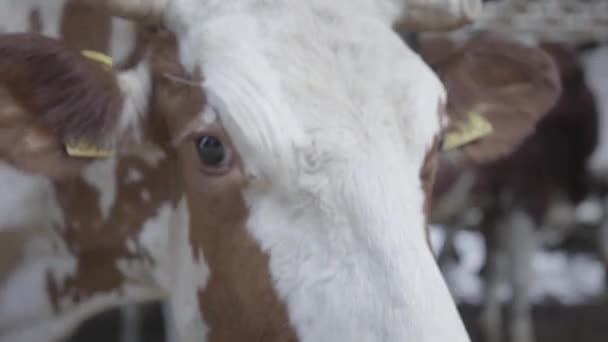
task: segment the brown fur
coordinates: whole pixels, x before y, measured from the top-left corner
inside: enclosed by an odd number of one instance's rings
[[[509,190],[514,196],[513,200],[528,210],[537,221],[541,221],[546,210],[556,195],[565,194],[568,200],[575,202],[582,200],[589,190],[586,181],[586,163],[597,143],[598,135],[598,116],[592,94],[585,84],[582,67],[573,51],[558,45],[544,43],[543,48],[554,56],[561,68],[561,81],[565,90],[557,104],[538,125],[535,133],[526,140],[514,153],[479,170],[480,178],[479,190],[492,191],[496,192]]]
[[[86,138],[95,142],[105,142],[106,134],[115,128],[116,120],[122,109],[122,99],[113,74],[104,69],[102,65],[87,59],[57,40],[30,33],[3,35],[0,39],[0,53],[3,57],[0,61],[0,84],[10,89],[11,93],[20,104],[31,116],[31,121],[62,142],[73,139]]]
[[[68,1],[65,6],[61,26],[61,36],[64,41],[68,42],[69,46],[80,50],[85,49],[96,51],[108,54],[111,34],[111,18],[106,14],[74,1]]]
[[[200,172],[199,160],[192,141],[188,139],[176,150],[181,170],[181,175],[188,200],[191,226],[191,242],[195,251],[201,251],[210,269],[210,277],[206,286],[199,295],[200,304],[206,322],[211,328],[208,339],[213,342],[256,340],[289,342],[298,340],[290,324],[286,308],[273,286],[268,257],[250,235],[245,226],[248,213],[241,195],[242,189],[246,185],[239,159],[236,154],[236,169],[229,174],[218,178]],[[200,88],[176,82],[163,76],[167,74],[190,80],[200,79],[200,75],[188,75],[176,62],[176,49],[174,37],[160,31],[154,45],[154,55],[155,81],[153,115],[164,116],[173,137],[195,119],[205,105],[205,98]],[[227,135],[219,125],[210,132],[222,139],[228,148],[233,148]]]
[[[61,309],[58,305],[60,300],[69,299],[76,304],[93,295],[118,289],[126,280],[117,267],[117,261],[138,260],[152,265],[145,255],[128,251],[126,241],[137,238],[141,231],[145,222],[156,214],[162,204],[166,202],[177,204],[178,188],[174,183],[176,172],[170,160],[163,161],[156,167],[152,167],[141,159],[134,157],[121,159],[116,169],[117,185],[117,201],[106,220],[101,217],[99,192],[83,180],[71,178],[56,182],[58,200],[65,216],[65,225],[57,230],[67,245],[68,249],[78,260],[77,270],[74,275],[59,283],[49,277],[48,286],[57,311]],[[145,177],[137,183],[127,184],[125,180],[130,169],[138,170]],[[143,191],[148,191],[150,199],[145,201],[141,195]]]
[[[176,147],[172,146],[173,138],[189,126],[207,104],[201,88],[176,82],[164,76],[168,74],[190,80],[200,79],[200,74],[188,75],[178,63],[175,37],[161,30],[141,31],[141,41],[133,55],[136,60],[147,43],[151,44],[153,83],[152,105],[145,128],[147,141],[163,148],[169,157],[153,168],[136,156],[119,158],[116,175],[118,181],[116,202],[106,219],[101,217],[99,191],[87,184],[78,173],[85,164],[74,167],[73,159],[64,156],[62,140],[82,136],[92,139],[101,139],[113,128],[122,105],[114,76],[99,66],[84,59],[78,54],[77,49],[90,48],[103,51],[109,45],[100,37],[109,37],[106,33],[100,36],[71,31],[94,22],[103,33],[106,19],[82,8],[69,7],[62,28],[70,48],[54,40],[31,34],[16,35],[0,38],[0,51],[9,54],[9,60],[0,64],[7,71],[9,62],[20,67],[3,79],[0,95],[6,98],[0,107],[0,129],[5,126],[12,139],[0,138],[0,157],[25,170],[32,170],[24,165],[35,165],[35,171],[56,175],[57,198],[64,215],[65,225],[56,229],[78,261],[77,271],[66,279],[47,278],[47,286],[56,311],[67,310],[66,301],[75,305],[94,295],[115,290],[126,282],[143,280],[126,278],[117,268],[117,260],[135,260],[153,265],[147,255],[127,249],[126,241],[139,236],[145,222],[156,214],[162,204],[174,204],[185,195],[188,200],[191,229],[191,241],[196,258],[201,251],[211,271],[207,286],[198,295],[205,322],[210,326],[209,342],[222,342],[255,339],[273,341],[296,341],[297,337],[290,323],[285,305],[276,292],[270,273],[268,257],[246,230],[247,209],[241,196],[245,181],[239,162],[228,175],[210,176],[200,172],[200,163],[191,138]],[[143,174],[142,181],[130,184],[124,182],[131,167]],[[218,124],[214,131],[230,149],[230,139]],[[35,132],[26,145],[21,132]],[[151,194],[147,202],[140,195],[145,190]],[[15,145],[22,151],[17,154],[9,152]],[[69,171],[56,165],[69,165]],[[52,159],[38,159],[53,155]]]
[[[476,176],[472,187],[460,193],[461,201],[451,207],[452,217],[447,218],[457,222],[463,218],[462,213],[471,208],[482,209],[482,219],[478,227],[483,235],[487,254],[484,274],[490,288],[498,285],[499,263],[512,271],[509,278],[514,293],[507,321],[519,320],[529,324],[529,302],[525,300],[529,288],[526,282],[519,280],[517,275],[530,272],[510,251],[513,237],[505,240],[505,231],[515,228],[504,224],[517,209],[535,221],[535,228],[561,228],[574,222],[551,222],[547,220],[548,210],[558,201],[565,200],[572,208],[587,195],[589,190],[586,178],[585,165],[597,142],[597,112],[590,92],[584,82],[583,71],[575,53],[567,48],[553,44],[544,44],[540,46],[553,57],[559,67],[562,92],[557,104],[538,123],[534,132],[524,140],[522,144],[511,153],[490,163],[478,164],[454,162],[445,158],[445,163],[450,169],[442,168],[439,176],[441,187],[436,189],[436,198],[440,199],[467,171]],[[489,291],[486,305],[487,313],[492,313],[493,301],[499,300]],[[499,327],[484,320],[484,333],[493,335],[493,330]],[[541,110],[535,102],[526,103],[527,97],[521,96],[522,105],[530,105],[529,110]],[[524,258],[528,253],[523,247],[522,251]],[[501,319],[499,314],[491,319]],[[538,91],[531,91],[532,96]],[[510,333],[514,332],[512,325]],[[444,221],[436,223],[450,223]]]
[[[442,158],[436,186],[434,190],[435,198],[440,199],[467,169],[476,172],[477,180],[470,194],[472,203],[462,204],[467,207],[482,205],[494,213],[500,194],[508,192],[512,202],[525,209],[540,223],[547,208],[556,196],[566,195],[567,199],[575,202],[581,200],[589,190],[586,178],[585,165],[597,142],[597,114],[591,93],[584,83],[583,71],[574,52],[562,46],[554,44],[542,44],[541,48],[555,60],[554,64],[559,67],[560,84],[559,88],[563,90],[557,102],[537,124],[533,133],[524,140],[512,153],[485,164],[472,164],[467,158]],[[534,101],[527,101],[528,97],[523,95],[512,100],[522,102],[518,107],[530,106],[525,112],[540,111],[552,102],[541,96]],[[529,89],[530,95],[545,94],[556,87],[552,86],[543,92],[542,83],[536,83],[539,90]],[[544,99],[546,103],[542,105],[537,102]]]
[[[434,188],[438,164],[440,141],[439,137],[435,137],[433,144],[426,155],[420,172],[420,177],[425,200],[424,201],[423,210],[426,219],[425,226],[425,232],[429,246],[431,245],[430,240],[430,229],[428,223],[428,218],[430,217],[433,193],[433,186]]]
[[[485,32],[473,37],[460,47],[448,46],[445,53],[441,49],[430,47],[425,49],[425,45],[434,43],[424,39],[420,41],[422,55],[438,73],[448,91],[447,111],[453,126],[463,119],[467,113],[474,110],[480,113],[490,121],[495,129],[492,134],[465,146],[460,150],[474,162],[487,162],[503,157],[517,148],[526,137],[532,133],[537,122],[553,107],[561,92],[558,69],[551,57],[539,48],[529,47],[497,34]],[[442,57],[433,55],[442,53]]]

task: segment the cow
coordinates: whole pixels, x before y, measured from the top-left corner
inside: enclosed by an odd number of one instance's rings
[[[433,222],[451,225],[472,225],[481,228],[486,245],[485,300],[481,323],[486,341],[501,341],[502,336],[499,288],[502,276],[506,274],[512,290],[509,333],[513,341],[534,341],[528,293],[531,279],[533,253],[544,240],[548,242],[562,236],[575,226],[576,208],[592,190],[587,171],[587,164],[597,142],[597,115],[593,96],[585,82],[583,69],[574,51],[557,43],[528,44],[502,41],[495,36],[491,40],[465,42],[463,49],[469,53],[476,48],[490,50],[494,54],[515,56],[516,44],[528,55],[520,54],[512,68],[496,66],[494,73],[495,84],[504,84],[505,95],[511,95],[504,106],[492,109],[499,115],[505,110],[518,111],[523,114],[547,113],[521,145],[494,161],[486,162],[471,154],[469,158],[450,158],[442,155],[435,190],[435,211],[432,216]],[[526,77],[536,78],[535,88],[517,94],[503,79]],[[420,51],[432,65],[439,54],[434,49],[438,41],[422,41]],[[449,39],[442,39],[443,44],[455,44]],[[454,231],[449,229],[448,235],[453,237]],[[516,64],[523,66],[517,71]],[[439,254],[442,259],[447,254]]]
[[[608,148],[608,76],[607,72],[608,64],[607,60],[608,54],[608,44],[604,42],[605,43],[589,47],[581,52],[581,63],[585,73],[585,78],[589,88],[595,98],[598,115],[598,130],[597,145],[589,159],[588,164],[588,169],[594,186],[590,197],[592,201],[596,202],[600,200],[601,215],[602,221],[600,225],[598,240],[599,244],[599,251],[603,261],[606,266],[606,278],[608,281],[608,219],[606,197],[608,193],[608,155],[606,152]]]
[[[423,60],[403,43],[391,27],[394,23],[417,30],[449,29],[470,21],[479,12],[479,1],[358,0],[354,1],[237,0],[233,1],[153,0],[83,0],[70,2],[75,13],[90,6],[137,23],[135,30],[125,23],[57,15],[51,37],[45,36],[47,12],[56,13],[65,2],[20,2],[20,6],[35,8],[25,18],[24,33],[6,33],[0,36],[0,154],[2,183],[14,189],[3,195],[0,222],[2,266],[0,277],[0,342],[61,340],[88,316],[127,303],[166,299],[171,323],[181,341],[317,341],[340,340],[389,341],[469,341],[465,329],[427,243],[425,228],[447,100],[444,85]],[[99,47],[85,46],[99,39],[98,30],[111,27],[112,41]],[[115,48],[122,56],[116,65],[98,52]],[[513,117],[528,131],[536,119]],[[486,155],[496,146],[479,144]]]

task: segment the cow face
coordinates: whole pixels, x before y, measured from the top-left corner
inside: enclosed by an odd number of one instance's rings
[[[451,319],[425,320],[418,329],[409,318],[418,309],[403,302],[394,307],[394,324],[386,322],[385,305],[433,283],[439,286],[429,291],[439,296],[428,303],[437,308],[449,300],[424,239],[423,194],[419,180],[420,169],[439,127],[438,109],[445,100],[442,87],[430,70],[382,22],[368,19],[351,20],[332,8],[310,8],[307,4],[296,11],[264,8],[255,11],[255,16],[229,13],[205,20],[192,19],[196,24],[177,34],[180,62],[191,80],[202,79],[199,83],[205,97],[205,106],[193,116],[176,122],[174,113],[167,119],[172,139],[177,139],[190,211],[194,243],[217,269],[233,256],[226,255],[216,262],[205,243],[211,234],[224,235],[226,217],[209,226],[209,213],[200,209],[212,205],[207,194],[211,184],[225,184],[229,179],[232,186],[240,187],[247,213],[242,223],[251,237],[268,256],[269,271],[276,293],[286,304],[288,314],[297,334],[303,338],[351,339],[362,334],[370,339],[382,338],[378,333],[397,338],[415,335],[424,340],[432,332],[428,327]],[[206,160],[208,138],[218,138],[212,144],[222,144],[226,159],[216,168]],[[336,315],[336,306],[341,306],[340,312],[365,312],[371,330],[356,328],[358,318]],[[421,269],[419,280],[413,281],[408,270]],[[451,335],[462,336],[461,326],[453,326]],[[312,297],[325,303],[321,309],[310,301]],[[456,314],[451,308],[438,310],[451,316]],[[214,188],[226,194],[225,185]],[[362,298],[352,301],[344,296]]]
[[[174,308],[185,335],[193,339],[204,333],[200,320],[204,317],[218,340],[236,340],[219,327],[231,321],[254,326],[254,332],[266,321],[256,321],[255,314],[268,305],[275,326],[288,322],[301,340],[467,340],[466,334],[426,243],[424,234],[423,191],[419,176],[426,156],[435,142],[446,93],[437,76],[392,33],[386,15],[376,15],[370,6],[363,16],[349,12],[343,4],[311,3],[268,4],[248,0],[231,4],[186,1],[154,2],[146,10],[137,10],[135,3],[123,2],[122,12],[153,20],[156,15],[171,32],[165,37],[159,35],[140,65],[118,75],[63,48],[55,41],[23,35],[14,39],[35,39],[21,54],[15,53],[12,62],[20,61],[24,71],[15,75],[9,86],[30,85],[18,98],[27,113],[19,124],[32,138],[16,133],[10,141],[21,149],[16,153],[4,143],[1,156],[19,168],[61,178],[89,164],[59,153],[65,147],[83,140],[119,155],[143,153],[150,145],[165,152],[168,160],[166,179],[173,189],[166,195],[172,206],[156,224],[158,235],[144,234],[139,241],[152,259],[154,284],[178,299]],[[177,238],[176,226],[186,226],[184,245],[148,243],[151,238],[165,243]],[[41,71],[50,65],[60,68],[62,77],[40,77],[31,70]],[[49,56],[48,64],[33,63],[23,56]],[[32,85],[53,95],[37,101],[43,92],[28,92]],[[193,262],[206,265],[206,272],[187,268]],[[7,38],[1,47],[8,51],[17,44]],[[163,264],[171,252],[177,257]],[[236,307],[236,317],[226,307]]]

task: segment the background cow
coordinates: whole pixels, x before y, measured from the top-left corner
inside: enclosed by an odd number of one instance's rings
[[[484,76],[509,89],[505,79],[521,77],[536,79],[535,88],[523,93],[505,92],[513,95],[500,107],[490,110],[549,113],[535,128],[535,132],[514,151],[493,162],[444,156],[440,163],[432,221],[448,225],[448,242],[439,257],[442,262],[449,254],[455,226],[466,226],[482,229],[486,242],[487,267],[484,274],[486,278],[485,309],[482,318],[486,341],[502,340],[500,300],[501,278],[507,276],[512,289],[511,302],[510,333],[514,341],[529,341],[534,339],[530,307],[530,287],[533,258],[537,248],[544,243],[556,244],[575,228],[586,205],[583,200],[596,190],[597,184],[587,173],[588,163],[597,143],[598,121],[593,95],[585,83],[584,69],[575,51],[563,45],[552,43],[526,46],[511,42],[529,53],[512,59],[511,68],[504,66],[499,58],[489,61]],[[460,47],[453,39],[445,37],[419,40],[420,52],[437,69],[441,66],[440,59],[448,51],[462,49],[466,53],[475,53],[475,44],[481,45],[479,40],[470,39]],[[485,46],[477,48],[488,56],[500,54],[513,57],[517,48],[494,37],[493,41],[485,40]],[[556,72],[534,63],[533,56],[548,55],[558,64],[561,85],[556,82]],[[526,72],[517,72],[513,65],[527,66]]]

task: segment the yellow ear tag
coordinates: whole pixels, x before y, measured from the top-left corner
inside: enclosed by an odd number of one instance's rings
[[[81,54],[87,58],[105,65],[111,68],[113,65],[113,61],[111,57],[102,53],[90,50],[83,50],[82,49]]]
[[[71,142],[66,142],[66,151],[68,155],[72,157],[93,158],[107,158],[113,156],[113,150],[93,144],[90,142],[82,139]],[[112,58],[106,55],[95,51],[87,50],[82,50],[81,53],[85,57],[111,68],[113,64]]]
[[[68,155],[72,157],[95,158],[110,158],[113,154],[113,150],[95,145],[85,140],[81,139],[72,143],[66,143],[66,150]]]
[[[442,148],[444,150],[450,150],[474,141],[490,134],[493,132],[493,127],[491,123],[479,113],[473,111],[468,113],[467,117],[468,119],[466,123],[459,125],[459,128],[446,133]]]

